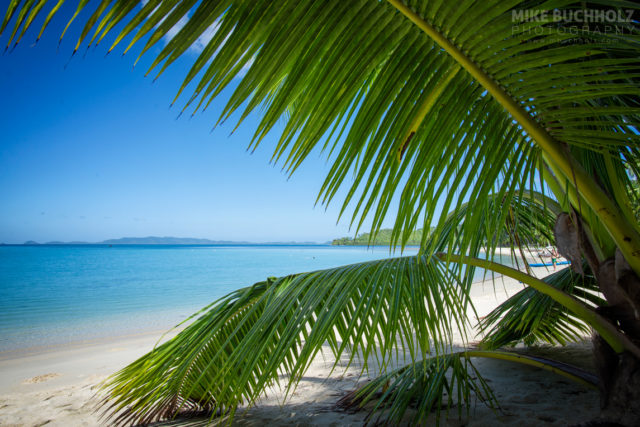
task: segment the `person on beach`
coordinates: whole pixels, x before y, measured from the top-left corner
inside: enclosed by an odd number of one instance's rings
[[[554,271],[555,271],[557,267],[557,263],[558,253],[555,248],[551,251],[551,259],[553,266]]]

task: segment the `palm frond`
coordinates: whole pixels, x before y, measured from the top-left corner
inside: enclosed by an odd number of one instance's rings
[[[182,410],[205,410],[232,416],[240,404],[250,405],[271,385],[278,383],[285,375],[288,391],[295,385],[326,342],[338,362],[343,354],[348,356],[348,365],[360,361],[360,371],[366,372],[374,361],[376,371],[392,370],[397,364],[418,360],[434,353],[443,354],[449,351],[453,332],[466,330],[465,312],[469,304],[464,290],[439,261],[422,255],[381,260],[267,280],[237,291],[219,301],[177,336],[117,373],[105,384],[106,402],[116,424],[147,423],[157,419],[170,418]]]
[[[469,358],[462,357],[463,351],[421,360],[376,378],[354,392],[342,398],[338,405],[347,409],[354,408],[362,408],[370,402],[375,402],[368,415],[368,421],[372,421],[376,424],[395,425],[418,425],[425,422],[429,414],[434,414],[437,425],[442,415],[447,415],[454,406],[461,418],[464,409],[468,415],[473,402],[479,400],[496,409],[498,405],[492,390]]]
[[[560,362],[540,357],[512,352],[496,351],[462,350],[421,360],[380,376],[342,398],[337,404],[344,409],[361,409],[365,408],[369,410],[368,420],[387,425],[420,425],[426,423],[428,415],[435,414],[435,424],[438,425],[443,415],[447,416],[453,407],[457,409],[458,417],[462,417],[465,409],[467,417],[472,404],[477,401],[497,410],[499,405],[491,388],[478,369],[472,362],[472,358],[489,358],[532,366],[556,373],[588,387],[597,388],[598,380],[594,375],[579,368]]]
[[[529,346],[538,343],[548,343],[554,345],[565,345],[571,342],[578,342],[586,336],[591,334],[591,327],[564,307],[545,295],[532,288],[527,287],[505,301],[481,320],[480,327],[486,334],[481,343],[482,348],[493,349],[522,342]],[[591,274],[587,274],[583,277],[573,272],[570,268],[565,268],[542,279],[547,283],[594,306],[601,306],[607,304],[599,295],[599,290],[596,280]],[[586,262],[583,267],[586,272],[590,271]]]
[[[503,194],[490,194],[480,210],[475,204],[464,203],[455,211],[446,216],[438,230],[430,233],[428,243],[422,248],[426,252],[437,252],[460,253],[466,248],[469,255],[514,265],[518,268],[528,269],[529,254],[536,251],[542,242],[552,242],[554,237],[552,232],[556,217],[561,209],[557,202],[541,193],[534,191],[523,190],[518,193],[510,196]],[[511,249],[508,259],[504,259],[496,253],[499,247],[507,247]],[[454,270],[462,273],[461,280],[474,278],[473,274],[466,273],[466,269]]]
[[[539,279],[514,268],[487,260],[460,255],[441,253],[437,255],[440,259],[458,264],[473,265],[503,274],[519,281],[547,295],[571,311],[591,326],[607,343],[617,354],[627,351],[640,358],[640,348],[633,339],[622,331],[617,326],[587,303]]]

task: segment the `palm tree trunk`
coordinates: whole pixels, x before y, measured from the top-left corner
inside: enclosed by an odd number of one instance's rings
[[[627,351],[616,353],[599,334],[594,334],[593,343],[594,358],[599,381],[601,404],[601,422],[606,423],[615,423],[625,426],[637,426],[640,422],[640,358]],[[622,256],[618,253],[615,259],[610,259],[602,263],[598,269],[597,276],[599,285],[610,306],[599,308],[600,313],[616,325],[635,343],[640,342],[640,317],[637,309],[640,305],[640,281],[635,273],[629,269]]]
[[[599,378],[601,417],[596,421],[603,425],[618,424],[624,426],[637,426],[640,419],[640,360],[627,351],[617,355],[611,348],[599,335],[595,334],[593,340],[596,369]]]

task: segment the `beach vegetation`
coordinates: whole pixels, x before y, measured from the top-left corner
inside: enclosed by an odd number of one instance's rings
[[[367,232],[361,233],[354,237],[345,237],[334,239],[332,241],[332,245],[340,245],[338,246],[351,245],[368,246],[377,245],[390,246],[393,233],[392,229],[385,228],[378,231],[376,234],[375,240],[371,238],[371,234]],[[406,246],[419,246],[422,240],[423,229],[419,229],[412,232],[407,239],[405,243]]]

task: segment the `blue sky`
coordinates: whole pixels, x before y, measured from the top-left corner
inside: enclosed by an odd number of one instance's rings
[[[179,108],[168,108],[196,52],[192,52],[165,72],[155,83],[144,74],[154,51],[133,68],[135,54],[122,56],[122,49],[105,57],[107,46],[101,45],[84,54],[84,49],[70,59],[79,27],[73,26],[58,50],[57,41],[63,25],[63,17],[58,15],[38,44],[34,45],[35,33],[30,31],[15,49],[0,56],[0,91],[3,101],[0,105],[0,243],[21,243],[27,240],[99,241],[110,238],[153,235],[260,241],[288,240],[324,242],[333,238],[351,234],[346,218],[336,225],[341,199],[337,198],[328,209],[313,204],[328,169],[324,158],[315,153],[289,180],[279,167],[268,164],[275,137],[268,138],[253,155],[246,148],[258,121],[253,115],[231,136],[234,120],[211,131],[223,103],[224,96],[207,111],[192,118],[187,115],[177,119]],[[4,47],[9,37],[6,30],[0,41]],[[7,2],[2,0],[0,8],[4,14]]]

